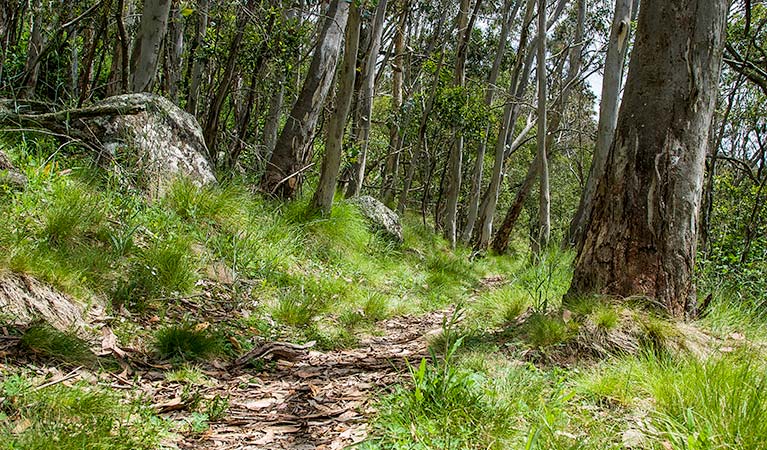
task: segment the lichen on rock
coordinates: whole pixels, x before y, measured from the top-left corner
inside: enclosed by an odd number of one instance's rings
[[[402,227],[400,220],[396,213],[375,198],[368,196],[361,196],[351,200],[359,209],[361,213],[376,230],[381,232],[388,237],[400,243],[404,242]]]

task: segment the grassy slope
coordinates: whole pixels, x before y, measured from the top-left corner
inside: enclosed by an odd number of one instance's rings
[[[577,324],[545,313],[556,308],[569,282],[570,255],[551,252],[540,262],[532,265],[524,254],[472,260],[467,251],[450,252],[443,241],[413,219],[406,220],[406,243],[399,247],[370,232],[353,207],[340,201],[329,219],[304,218],[304,201],[278,206],[263,202],[237,184],[201,190],[185,182],[176,183],[166,197],[150,205],[111,176],[72,159],[57,161],[30,143],[10,150],[31,181],[25,193],[0,193],[0,216],[12,219],[0,222],[0,269],[31,273],[86,302],[102,301],[124,320],[112,323],[123,345],[129,344],[159,358],[184,359],[228,357],[253,345],[253,337],[317,341],[321,348],[353,347],[359,333],[372,331],[375,322],[396,314],[414,314],[458,303],[464,319],[434,343],[435,358],[412,367],[412,381],[381,400],[373,426],[375,437],[363,445],[368,448],[562,448],[759,448],[767,436],[764,362],[755,346],[767,336],[765,324],[753,310],[718,300],[710,316],[696,325],[732,343],[724,342],[707,361],[663,351],[657,345],[667,327],[661,318],[648,319],[646,329],[654,337],[639,355],[553,364],[552,359],[577,333]],[[104,388],[80,385],[33,389],[45,381],[40,375],[9,364],[0,364],[0,448],[81,448],[84,441],[102,448],[155,448],[163,434],[189,425],[166,423],[142,406],[138,392],[120,396]],[[73,356],[82,345],[37,326],[23,337],[24,346],[53,365],[81,365]],[[592,304],[581,315],[604,329],[615,327],[621,312],[608,305]],[[504,274],[505,282],[479,289],[484,275]],[[192,366],[181,366],[174,374],[185,378],[197,373]],[[131,429],[130,440],[114,431]],[[216,314],[224,306],[229,314]]]

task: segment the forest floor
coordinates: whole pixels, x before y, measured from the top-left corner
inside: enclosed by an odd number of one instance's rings
[[[394,242],[372,229],[352,203],[338,199],[329,218],[307,215],[307,198],[284,204],[267,201],[254,194],[245,180],[203,189],[182,179],[173,183],[164,197],[152,203],[102,170],[74,157],[51,160],[56,143],[14,142],[9,155],[30,181],[27,190],[0,190],[0,232],[0,450],[260,449],[493,449],[763,449],[767,436],[767,321],[764,304],[717,278],[700,280],[701,293],[713,293],[706,317],[678,324],[644,299],[585,298],[562,305],[572,274],[572,252],[552,248],[532,258],[525,233],[515,235],[508,255],[477,255],[465,247],[454,250],[419,216],[404,216],[404,242]],[[65,304],[67,324],[33,320],[13,302],[46,314],[46,305]]]
[[[375,335],[363,338],[356,349],[323,352],[311,350],[292,361],[278,360],[272,369],[256,374],[247,369],[206,373],[215,381],[215,385],[204,392],[207,397],[217,395],[229,398],[229,411],[221,421],[212,424],[209,430],[198,436],[185,436],[178,446],[185,448],[338,450],[365,441],[368,437],[368,422],[375,411],[375,404],[381,394],[388,391],[408,373],[407,364],[415,364],[428,355],[428,337],[441,333],[441,324],[453,311],[447,310],[416,316],[405,316],[388,319],[378,324]],[[159,389],[155,398],[168,399],[178,396],[178,389]]]
[[[393,386],[406,381],[409,364],[416,364],[428,355],[429,341],[440,334],[455,309],[450,308],[424,314],[393,317],[380,322],[354,348],[323,351],[314,349],[314,342],[298,345],[285,342],[268,342],[251,350],[236,361],[215,360],[206,364],[195,364],[179,371],[177,366],[112,341],[105,345],[120,355],[119,367],[69,366],[20,350],[18,337],[5,328],[0,336],[0,373],[9,374],[23,370],[26,378],[38,380],[32,389],[36,391],[57,386],[74,388],[89,383],[97,384],[116,393],[130,393],[128,397],[137,396],[168,423],[190,424],[165,435],[159,445],[164,448],[197,449],[342,449],[365,441],[369,436],[369,421],[375,413],[380,396],[391,393]],[[201,418],[197,410],[217,408],[216,401],[221,401],[221,414],[213,420],[209,417]],[[185,306],[197,308],[205,306],[188,301]],[[15,428],[23,432],[29,424]]]

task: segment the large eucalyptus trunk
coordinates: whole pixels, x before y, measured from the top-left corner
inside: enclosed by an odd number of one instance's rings
[[[693,280],[698,226],[698,217],[709,134],[717,93],[729,2],[725,0],[644,0],[640,9],[637,35],[615,134],[607,156],[605,172],[598,181],[592,211],[586,222],[584,243],[578,255],[569,296],[597,293],[624,298],[635,295],[645,296],[664,306],[671,316],[680,317],[695,310],[696,294]]]
[[[352,4],[347,25],[344,53],[344,63],[338,78],[338,86],[335,101],[336,105],[328,126],[327,138],[319,182],[309,207],[313,211],[318,211],[324,215],[330,214],[335,193],[337,180],[339,175],[344,131],[346,127],[348,114],[351,106],[354,86],[357,55],[360,36],[360,10],[356,4]]]
[[[591,167],[585,188],[582,194],[579,206],[570,225],[569,234],[569,244],[580,246],[582,242],[585,222],[591,211],[597,182],[601,177],[605,169],[607,155],[617,123],[621,84],[626,53],[628,48],[632,11],[632,0],[616,0],[614,14],[608,46],[605,64],[600,106],[600,113],[597,131],[597,138]]]
[[[279,137],[261,182],[261,188],[267,193],[284,199],[293,198],[298,191],[301,172],[305,169],[307,149],[313,135],[315,126],[331,86],[338,59],[349,12],[349,3],[344,0],[332,0],[327,13],[306,79]]]
[[[134,51],[132,61],[133,66],[131,87],[133,92],[151,92],[157,72],[158,61],[161,53],[162,43],[166,33],[171,4],[171,0],[145,0],[138,33],[134,46]]]

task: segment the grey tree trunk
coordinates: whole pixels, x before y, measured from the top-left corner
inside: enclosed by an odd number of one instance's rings
[[[614,138],[609,150],[605,172],[598,182],[592,211],[586,223],[584,243],[577,257],[569,297],[597,293],[623,298],[635,295],[646,296],[663,305],[671,316],[680,317],[695,310],[696,294],[693,278],[704,167],[721,66],[729,2],[725,0],[644,0],[640,9],[637,34]]]
[[[131,86],[132,92],[151,92],[154,83],[163,40],[166,34],[171,4],[171,0],[145,0],[138,33],[134,45],[132,80]]]
[[[395,55],[392,67],[392,109],[394,116],[390,125],[389,151],[387,157],[381,192],[381,198],[383,203],[388,205],[393,201],[394,191],[397,181],[399,169],[400,155],[403,145],[403,138],[401,134],[401,128],[403,96],[405,41],[405,30],[407,21],[409,1],[405,0],[402,2],[402,10],[398,21],[394,39],[394,47]]]
[[[507,250],[511,232],[516,224],[525,201],[532,190],[540,165],[539,155],[536,155],[518,192],[501,225],[492,239],[492,246],[494,251],[500,254]],[[499,177],[496,182],[486,194],[487,209],[483,214],[481,228],[486,235],[480,237],[477,247],[482,249],[490,239],[495,212],[497,197],[499,193],[501,181]],[[522,101],[532,67],[533,58],[537,52],[526,51],[524,66],[516,93],[516,104]],[[571,58],[578,57],[570,61],[568,80],[574,80],[580,67],[580,50],[571,52]],[[560,1],[552,16],[548,19],[547,30],[551,28],[557,21],[563,10],[564,2]],[[566,81],[560,96],[560,104],[562,108],[567,103],[569,92],[574,84]],[[496,153],[494,172],[501,173],[508,151],[502,155]],[[583,16],[580,16],[576,30],[576,47],[581,48],[578,44],[582,40],[583,28]],[[555,129],[559,127],[560,114],[552,114],[550,128]],[[550,154],[553,150],[554,134],[548,134],[546,144]],[[512,114],[510,124],[514,124],[519,113],[519,105],[515,105]],[[529,47],[537,47],[542,34],[538,33],[532,41]],[[536,5],[534,0],[527,5],[532,9]],[[520,42],[520,55],[523,48]],[[585,5],[580,1],[579,6]]]
[[[538,120],[537,139],[540,183],[539,188],[539,209],[537,241],[534,241],[534,254],[546,248],[550,238],[550,207],[549,174],[547,151],[547,137],[546,133],[547,119],[546,107],[547,97],[546,62],[546,0],[538,0],[538,23],[539,37],[537,49],[537,72],[538,94]]]
[[[620,100],[620,93],[624,64],[629,42],[633,0],[616,0],[610,36],[605,63],[596,144],[591,166],[586,185],[574,217],[571,222],[569,232],[569,243],[578,247],[582,244],[585,222],[590,214],[597,183],[604,171],[608,152],[612,141],[617,123]]]
[[[369,146],[373,105],[373,99],[375,92],[375,68],[380,48],[386,9],[387,0],[379,0],[370,32],[370,41],[369,46],[365,51],[366,57],[361,80],[358,102],[360,110],[358,135],[360,152],[357,159],[352,165],[352,176],[346,194],[347,198],[358,196],[362,188],[365,176],[367,154]]]
[[[261,182],[261,189],[267,193],[284,199],[293,198],[298,191],[300,175],[305,168],[305,157],[320,113],[331,86],[338,59],[349,12],[349,3],[344,0],[332,0],[310,66],[308,73],[298,97],[292,108],[285,125],[279,137]]]
[[[27,59],[25,65],[25,71],[24,90],[21,96],[29,98],[34,96],[39,75],[39,59],[43,49],[43,38],[42,29],[43,9],[42,0],[36,0],[32,6],[33,22],[30,32],[27,50]]]
[[[181,14],[181,4],[174,4],[171,15],[172,19],[169,24],[168,43],[166,47],[167,61],[166,75],[167,93],[168,98],[175,103],[178,103],[178,93],[182,76],[182,72],[184,44],[184,31],[183,18]]]
[[[428,99],[424,107],[419,126],[418,136],[418,140],[415,147],[415,152],[412,159],[405,178],[403,181],[403,188],[398,201],[397,211],[398,215],[402,216],[406,209],[409,192],[417,165],[421,162],[428,153],[424,149],[426,145],[426,131],[429,117],[433,109],[439,83],[439,77],[444,63],[445,53],[444,44],[436,67],[435,78],[430,90]]]
[[[330,214],[336,189],[336,185],[340,169],[343,139],[353,95],[357,57],[360,35],[360,11],[356,3],[352,3],[350,10],[346,33],[344,52],[344,63],[338,78],[337,94],[335,100],[336,106],[328,126],[327,138],[318,187],[309,205],[310,211],[317,211],[326,216]]]
[[[496,141],[494,163],[490,183],[483,196],[479,212],[479,235],[475,247],[479,250],[484,250],[489,243],[492,233],[493,224],[506,156],[506,144],[520,110],[521,103],[529,78],[530,67],[525,65],[525,58],[521,58],[527,51],[529,26],[532,21],[535,8],[536,0],[528,0],[526,5],[519,42],[516,54],[520,55],[517,59],[514,66],[508,93],[513,96],[513,101],[508,103],[504,108],[504,112],[501,127]]]
[[[195,36],[190,57],[192,60],[191,72],[189,76],[189,87],[187,97],[186,111],[196,116],[199,111],[200,88],[202,84],[202,78],[205,62],[201,55],[205,37],[207,33],[208,23],[209,0],[198,0],[196,13],[198,16],[195,32]]]
[[[279,129],[279,125],[284,99],[286,76],[284,69],[279,68],[274,84],[272,95],[270,99],[268,111],[264,127],[264,132],[265,158],[269,159],[276,145]]]
[[[458,203],[460,194],[462,177],[462,164],[464,141],[463,132],[456,127],[455,132],[455,145],[450,153],[448,161],[447,179],[446,205],[444,217],[444,234],[451,247],[455,248],[457,241],[457,225]],[[454,86],[465,87],[465,70],[468,42],[473,25],[481,0],[476,0],[474,11],[469,21],[469,14],[470,0],[461,0],[457,31],[459,36],[459,41],[454,74]]]
[[[474,167],[472,173],[472,184],[468,203],[466,223],[462,232],[461,240],[464,244],[468,244],[472,237],[479,212],[482,178],[486,148],[491,129],[490,123],[485,128],[484,136],[478,148]],[[485,106],[490,107],[495,97],[497,80],[500,73],[501,64],[505,55],[507,41],[509,32],[520,6],[524,2],[517,0],[512,11],[512,0],[506,0],[502,20],[502,26],[495,58],[487,81],[488,85],[485,94]],[[509,128],[502,126],[505,131]]]

